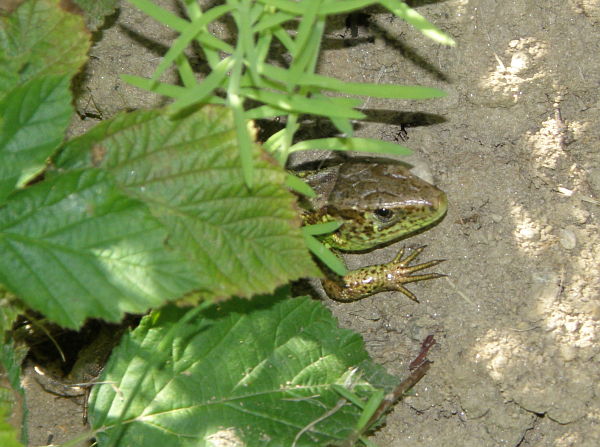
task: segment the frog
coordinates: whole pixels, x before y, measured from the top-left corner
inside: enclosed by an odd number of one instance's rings
[[[318,169],[300,171],[300,176],[316,193],[316,197],[301,199],[303,221],[305,225],[338,221],[342,225],[335,231],[321,237],[321,241],[332,250],[346,252],[364,252],[388,245],[426,230],[438,223],[445,216],[448,204],[446,194],[440,189],[412,173],[409,165],[391,159],[359,157],[338,162],[326,163]],[[356,301],[383,291],[399,291],[411,299],[418,302],[416,295],[406,288],[404,284],[438,278],[446,275],[438,273],[416,273],[443,262],[439,259],[412,265],[426,247],[418,247],[405,257],[405,250],[401,249],[391,262],[350,271],[344,276],[339,276],[325,268],[325,277],[321,283],[328,296],[335,300],[345,302]]]

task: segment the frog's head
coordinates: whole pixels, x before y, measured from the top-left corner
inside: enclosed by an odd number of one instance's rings
[[[447,211],[447,199],[444,192],[413,174],[404,166],[399,164],[363,163],[346,164],[339,172],[336,184],[329,197],[327,208],[328,219],[344,222],[340,228],[325,239],[330,246],[346,251],[364,251],[392,242],[424,229],[441,219]]]

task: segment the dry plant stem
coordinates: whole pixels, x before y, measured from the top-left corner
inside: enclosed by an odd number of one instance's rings
[[[413,387],[422,379],[429,369],[432,362],[428,360],[425,360],[402,382],[390,393],[385,397],[365,426],[366,428],[370,427],[380,418],[400,399],[405,395],[405,393]],[[341,447],[351,447],[355,445],[362,433],[356,432],[343,443],[342,442]]]
[[[396,402],[404,396],[406,392],[415,386],[425,375],[429,369],[432,362],[428,360],[426,360],[418,367],[402,382],[392,392],[387,395],[366,425],[367,427],[371,425],[390,409]]]
[[[428,335],[422,343],[420,352],[418,356],[410,363],[409,368],[410,371],[414,371],[416,369],[425,361],[426,361],[426,357],[429,351],[436,343],[436,341],[433,335]]]

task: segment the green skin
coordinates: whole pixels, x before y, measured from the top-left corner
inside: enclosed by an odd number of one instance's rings
[[[339,229],[323,238],[323,242],[332,248],[349,252],[368,251],[409,236],[434,224],[446,214],[447,200],[444,192],[410,173],[403,164],[390,160],[355,159],[301,175],[317,193],[317,197],[302,204],[307,210],[304,215],[304,223],[309,224],[334,221],[343,222]],[[331,298],[341,301],[354,301],[382,291],[400,291],[417,302],[416,296],[403,286],[407,283],[436,278],[444,275],[434,273],[413,275],[412,273],[431,267],[442,261],[437,260],[410,266],[424,248],[419,248],[403,259],[404,249],[389,263],[353,270],[342,278],[328,271],[322,286]]]

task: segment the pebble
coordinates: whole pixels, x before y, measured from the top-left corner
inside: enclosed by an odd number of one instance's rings
[[[562,247],[567,250],[571,250],[575,248],[577,241],[576,236],[574,231],[569,228],[563,228],[558,231],[559,235],[559,240]]]

